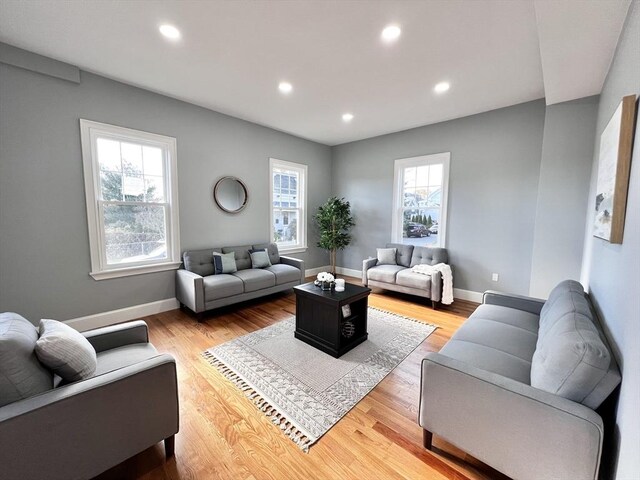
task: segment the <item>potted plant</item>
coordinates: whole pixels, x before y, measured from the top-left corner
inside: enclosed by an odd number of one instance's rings
[[[320,238],[317,244],[318,247],[328,250],[330,254],[331,273],[335,276],[336,270],[336,259],[337,251],[343,249],[349,245],[351,241],[350,229],[355,225],[350,209],[350,203],[343,198],[331,197],[326,203],[318,208],[318,213],[313,217],[316,223],[320,234]]]

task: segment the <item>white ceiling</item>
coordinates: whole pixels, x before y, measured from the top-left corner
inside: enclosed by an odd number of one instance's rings
[[[359,1],[309,0],[237,1],[0,0],[0,41],[79,66],[80,68],[319,142],[332,145],[452,119],[545,97],[549,104],[600,93],[631,0],[502,1],[492,0]],[[381,29],[392,22],[402,26],[402,36],[390,46],[380,40]],[[182,31],[182,39],[174,44],[159,35],[158,25],[170,22]],[[436,96],[432,87],[443,80],[452,83],[449,92]],[[292,82],[294,91],[285,97],[276,88],[281,80]],[[347,125],[340,118],[347,111],[356,117]]]

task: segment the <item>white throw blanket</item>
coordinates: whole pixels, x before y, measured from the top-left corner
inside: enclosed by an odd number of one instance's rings
[[[444,263],[440,263],[435,265],[422,264],[416,265],[411,269],[413,272],[426,275],[431,275],[435,272],[441,272],[443,281],[442,296],[441,302],[448,305],[453,303],[453,285],[452,272],[450,266]]]

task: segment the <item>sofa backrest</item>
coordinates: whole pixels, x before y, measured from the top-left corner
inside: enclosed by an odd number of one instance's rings
[[[396,248],[396,264],[401,266],[410,267],[412,254],[414,247],[413,245],[409,245],[394,243],[387,243],[385,248]]]
[[[416,265],[422,264],[435,265],[441,263],[448,263],[448,256],[446,248],[432,247],[415,246],[412,255],[410,265],[412,267]]]
[[[531,378],[532,386],[583,404],[593,409],[597,408],[611,393],[620,382],[620,372],[588,298],[578,282],[568,280],[561,283],[553,289],[541,311],[537,345],[532,359]]]
[[[280,257],[277,245],[274,243],[265,243],[261,244],[232,247],[214,248],[184,251],[183,256],[184,268],[187,270],[202,276],[214,275],[213,252],[224,253],[235,252],[236,266],[238,270],[250,269],[252,266],[249,250],[256,249],[267,249],[271,263],[276,264],[280,263]]]

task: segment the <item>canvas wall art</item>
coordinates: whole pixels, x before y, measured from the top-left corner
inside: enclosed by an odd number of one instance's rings
[[[636,95],[630,95],[623,98],[601,135],[595,205],[594,236],[604,239],[612,243],[622,243],[631,160],[635,120],[636,104]]]

